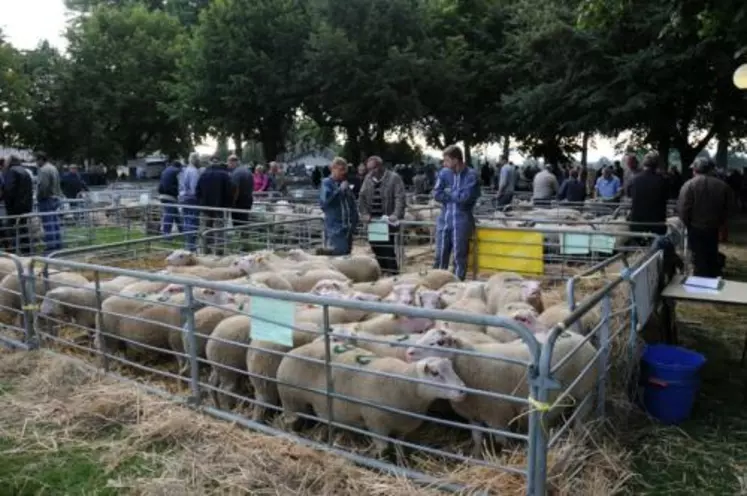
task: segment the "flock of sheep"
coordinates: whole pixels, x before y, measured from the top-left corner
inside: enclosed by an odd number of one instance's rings
[[[539,282],[511,273],[497,273],[485,282],[458,282],[449,271],[427,270],[383,278],[377,261],[370,256],[318,257],[295,249],[281,255],[267,250],[243,256],[205,257],[178,249],[165,258],[167,268],[160,272],[195,279],[192,304],[194,339],[190,339],[184,309],[187,297],[184,286],[121,276],[100,283],[102,313],[98,313],[95,284],[78,273],[49,271],[49,279],[36,275],[36,328],[48,336],[56,336],[56,322],[69,321],[88,330],[93,347],[109,354],[123,353],[129,360],[146,361],[176,357],[180,375],[190,375],[189,351],[193,342],[202,367],[210,372],[206,388],[217,407],[234,409],[243,397],[254,397],[252,418],[267,422],[274,410],[282,408],[281,420],[288,428],[298,428],[305,413],[327,420],[331,415],[325,391],[330,382],[336,394],[355,399],[350,402],[336,397],[332,402],[334,421],[364,429],[381,436],[400,437],[413,433],[424,421],[407,413],[424,415],[435,407],[447,405],[473,427],[473,455],[480,456],[484,427],[506,430],[526,428],[528,388],[526,363],[531,361],[528,347],[513,330],[393,314],[381,314],[330,306],[326,316],[321,306],[296,304],[291,346],[252,339],[251,297],[241,292],[231,293],[198,287],[200,280],[221,281],[241,286],[322,295],[341,300],[381,301],[430,309],[445,309],[475,314],[504,316],[524,326],[542,343],[548,329],[569,315],[568,305],[562,303],[546,307]],[[555,376],[577,401],[592,392],[597,371],[588,365],[598,352],[586,335],[596,327],[602,316],[594,309],[573,330],[564,332],[556,344],[553,362],[561,365]],[[5,324],[20,316],[22,304],[16,267],[0,258],[0,318]],[[546,415],[546,422],[552,422],[570,406],[564,399]],[[378,456],[388,448],[386,440],[375,438],[373,447]],[[333,364],[329,378],[324,363],[327,355]],[[332,333],[324,340],[325,318]]]

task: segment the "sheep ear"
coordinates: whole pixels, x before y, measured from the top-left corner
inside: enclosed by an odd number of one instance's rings
[[[431,368],[430,366],[427,362],[423,364],[423,372],[426,374],[430,374],[431,372]]]

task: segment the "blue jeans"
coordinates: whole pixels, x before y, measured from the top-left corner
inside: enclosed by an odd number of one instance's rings
[[[164,205],[163,210],[162,232],[164,235],[171,234],[173,225],[175,224],[179,233],[183,232],[182,218],[178,207],[172,202],[162,200],[161,203]]]
[[[197,251],[196,241],[199,228],[199,210],[196,208],[186,206],[182,208],[184,230],[187,250],[195,252]]]
[[[44,253],[48,255],[52,252],[63,248],[59,209],[60,205],[60,201],[56,198],[49,198],[38,201],[38,211],[42,214],[41,219],[44,232],[45,249]]]

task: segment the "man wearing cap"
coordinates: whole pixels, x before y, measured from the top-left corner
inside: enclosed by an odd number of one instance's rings
[[[15,249],[17,255],[32,255],[28,226],[28,217],[20,217],[30,213],[33,209],[33,182],[29,173],[23,167],[18,157],[10,156],[4,169],[2,196],[6,207],[6,215],[11,219],[7,219],[7,231],[11,244]]]
[[[61,231],[59,210],[61,205],[60,199],[62,195],[59,172],[55,166],[48,162],[46,155],[41,152],[37,154],[37,164],[39,168],[38,175],[37,198],[38,210],[42,215],[42,223],[44,232],[45,244],[45,255],[62,248],[62,235]]]
[[[726,224],[729,214],[733,210],[734,202],[733,193],[726,183],[713,175],[715,164],[709,159],[698,157],[691,166],[695,176],[686,182],[682,187],[678,200],[678,212],[680,218],[687,229],[688,243],[692,254],[693,272],[695,276],[712,278],[719,277],[723,268],[721,263],[718,249],[719,239],[719,229]]]

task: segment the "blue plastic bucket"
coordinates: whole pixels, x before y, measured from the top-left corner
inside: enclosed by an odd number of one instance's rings
[[[696,352],[678,347],[666,345],[648,345],[645,350],[643,356],[644,407],[650,415],[665,424],[677,424],[687,419],[693,407],[700,383],[699,370],[707,362],[704,356]]]

